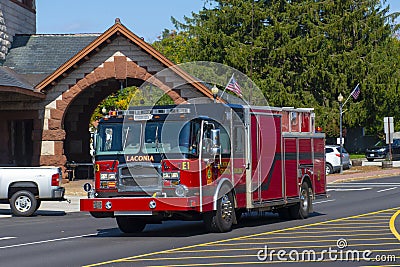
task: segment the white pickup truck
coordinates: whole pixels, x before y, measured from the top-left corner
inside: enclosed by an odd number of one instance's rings
[[[64,197],[65,189],[59,185],[61,185],[62,173],[61,168],[55,167],[0,167],[0,203],[5,204],[10,204],[12,213],[16,216],[31,216],[39,207],[42,201],[60,201],[65,200]]]

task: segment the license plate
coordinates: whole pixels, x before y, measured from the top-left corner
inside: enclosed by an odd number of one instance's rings
[[[369,154],[370,157],[374,157],[374,154]]]
[[[102,209],[102,202],[100,201],[93,201],[93,209]]]

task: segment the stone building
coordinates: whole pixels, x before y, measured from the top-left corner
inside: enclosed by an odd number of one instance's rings
[[[0,60],[4,60],[7,53],[13,41],[14,36],[21,33],[28,34],[32,34],[36,33],[36,15],[35,0],[0,0]]]
[[[0,166],[33,166],[46,165],[65,166],[67,161],[84,162],[92,162],[89,150],[89,120],[94,110],[103,99],[120,89],[121,85],[128,86],[140,86],[145,81],[149,81],[167,94],[178,104],[193,99],[204,97],[211,100],[212,95],[209,89],[178,68],[164,56],[129,30],[116,19],[115,24],[103,33],[97,34],[35,34],[35,3],[31,0],[0,0],[0,24],[1,50],[5,55],[0,61]],[[155,80],[153,75],[165,69],[169,69]],[[21,20],[25,26],[20,25]]]

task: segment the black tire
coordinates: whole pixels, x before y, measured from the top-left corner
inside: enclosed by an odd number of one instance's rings
[[[220,190],[220,196],[217,201],[217,210],[209,212],[204,215],[204,222],[206,227],[209,232],[219,232],[219,233],[231,231],[234,219],[235,214],[234,203],[234,199],[232,193],[229,188],[230,187],[223,185]]]
[[[368,158],[366,159],[370,162],[374,161],[374,159],[372,158]]]
[[[125,233],[138,233],[143,231],[146,225],[146,222],[142,220],[136,218],[121,216],[117,216],[119,217],[116,217],[117,224],[120,230]]]
[[[334,172],[334,170],[331,164],[330,163],[326,163],[326,174],[333,174]]]
[[[294,219],[304,219],[308,217],[311,210],[312,201],[312,197],[310,193],[310,188],[307,182],[303,182],[300,189],[300,202],[294,205],[289,207],[289,209],[290,217]]]
[[[23,190],[15,192],[11,197],[10,200],[10,205],[12,213],[16,216],[21,216],[26,217],[30,216],[36,211],[37,207],[37,200],[33,193],[29,191]]]

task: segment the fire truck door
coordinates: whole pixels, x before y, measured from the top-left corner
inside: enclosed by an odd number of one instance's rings
[[[251,123],[252,141],[252,184],[253,202],[261,202],[269,200],[280,199],[283,197],[282,172],[280,153],[281,140],[280,135],[281,128],[280,124],[281,122],[280,117],[275,117],[271,114],[256,114],[258,115],[252,115]]]

